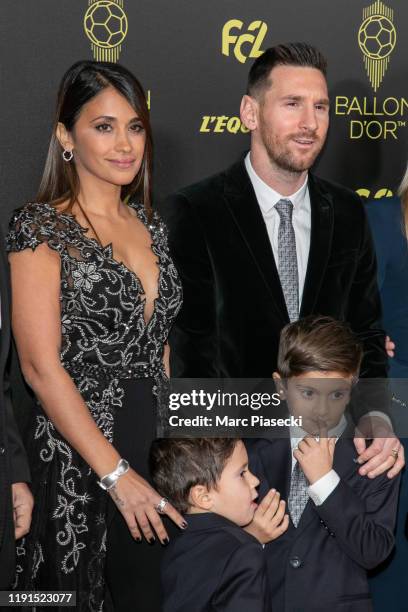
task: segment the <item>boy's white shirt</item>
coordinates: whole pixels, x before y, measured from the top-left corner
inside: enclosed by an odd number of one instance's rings
[[[310,497],[317,506],[323,504],[326,499],[334,490],[340,481],[340,477],[334,469],[331,470],[314,483],[308,487],[308,493]],[[297,461],[293,454],[293,452],[304,437],[310,435],[301,428],[297,427],[293,428],[290,428],[290,438],[292,455],[292,473]],[[343,414],[339,422],[335,427],[328,431],[328,437],[335,437],[337,441],[344,431],[347,425],[347,422]],[[318,436],[315,440],[319,440]]]

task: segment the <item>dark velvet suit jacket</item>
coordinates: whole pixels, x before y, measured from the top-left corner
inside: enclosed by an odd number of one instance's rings
[[[10,397],[10,388],[7,365],[10,352],[10,295],[8,265],[3,245],[3,238],[0,233],[0,288],[1,310],[0,389],[0,589],[5,589],[9,587],[14,575],[15,555],[14,528],[12,515],[11,486],[12,482],[29,482],[29,471],[25,454],[14,418]]]
[[[259,542],[241,528],[223,517],[212,513],[185,516],[188,523],[187,529],[171,541],[164,554],[162,562],[162,580],[164,599],[163,612],[271,612],[269,594],[266,584],[266,569],[265,552]]]
[[[399,477],[389,480],[385,474],[373,479],[359,476],[354,460],[357,456],[353,441],[348,437],[341,437],[336,444],[333,467],[340,477],[341,481],[321,506],[316,506],[310,499],[296,529],[291,521],[287,532],[266,546],[268,569],[268,577],[272,598],[272,609],[281,612],[368,612],[373,610],[365,570],[375,567],[389,555],[394,545],[393,533],[398,499]],[[246,440],[250,469],[261,479],[260,498],[273,486],[281,493],[282,499],[288,500],[292,463],[291,459],[290,438],[270,440]]]
[[[171,252],[182,280],[184,296],[183,306],[170,338],[172,375],[178,377],[270,377],[276,366],[280,330],[289,320],[277,269],[265,224],[242,159],[226,171],[179,191],[162,204],[161,211],[169,227]],[[363,205],[358,195],[348,189],[317,178],[309,174],[311,204],[311,244],[300,315],[321,314],[348,321],[364,344],[365,354],[361,375],[368,377],[386,377],[387,359],[384,347],[384,334],[380,325],[381,309],[376,277],[375,255]]]

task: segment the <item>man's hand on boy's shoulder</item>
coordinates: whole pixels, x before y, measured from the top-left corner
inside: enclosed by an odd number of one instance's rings
[[[307,436],[300,441],[297,447],[293,452],[293,455],[298,462],[311,486],[332,470],[334,453],[336,438],[328,438],[326,430],[321,430],[319,440],[312,436]]]
[[[366,475],[370,478],[374,478],[387,471],[388,478],[392,478],[399,474],[405,464],[404,451],[404,447],[395,435],[389,422],[380,416],[365,415],[359,420],[354,439],[354,444],[359,455],[358,462],[363,466],[359,468],[359,473],[364,476]],[[372,439],[371,445],[367,447],[366,439]]]
[[[274,540],[283,534],[288,529],[289,523],[289,515],[285,513],[286,504],[284,500],[280,500],[280,494],[275,489],[271,489],[259,504],[254,514],[254,517],[250,524],[245,527],[245,530],[256,538],[260,543],[265,544]]]

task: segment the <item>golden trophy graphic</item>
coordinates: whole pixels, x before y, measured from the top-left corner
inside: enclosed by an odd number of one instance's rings
[[[123,0],[89,0],[89,6],[84,17],[84,29],[87,36],[90,40],[94,59],[98,61],[107,61],[118,62],[122,44],[127,34],[128,28],[128,22],[126,14],[123,9]]]
[[[380,86],[389,63],[391,53],[395,47],[396,41],[396,31],[393,21],[393,15],[394,11],[383,4],[382,0],[376,0],[376,2],[363,10],[363,22],[360,27],[358,34],[358,40],[360,48],[364,56],[364,61],[370,81],[375,92]]]

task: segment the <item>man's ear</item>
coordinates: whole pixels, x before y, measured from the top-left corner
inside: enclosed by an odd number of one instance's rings
[[[203,511],[209,511],[212,509],[214,501],[211,493],[205,485],[195,485],[190,489],[189,500],[190,505],[194,507]]]
[[[73,151],[74,146],[72,140],[71,135],[68,131],[63,123],[59,122],[56,129],[56,136],[63,150]]]
[[[240,114],[241,120],[245,127],[251,131],[255,130],[258,126],[258,115],[259,105],[255,98],[248,95],[244,95],[241,102],[240,109]]]

